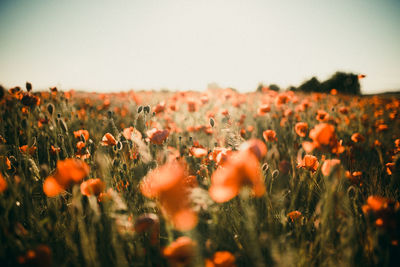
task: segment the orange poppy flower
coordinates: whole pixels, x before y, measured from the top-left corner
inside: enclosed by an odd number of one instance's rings
[[[163,254],[170,262],[173,266],[184,266],[189,264],[195,256],[196,244],[193,240],[188,237],[184,236],[178,238],[167,247],[163,249]]]
[[[362,172],[358,171],[355,171],[351,173],[350,171],[346,171],[345,174],[346,178],[352,183],[355,184],[362,185],[361,180],[362,176]]]
[[[313,172],[315,172],[318,168],[319,164],[318,160],[315,156],[311,155],[305,155],[301,162],[299,162],[297,168],[304,168],[309,170]]]
[[[80,183],[84,177],[86,177],[89,173],[89,166],[84,162],[80,160],[76,159],[65,159],[67,160],[57,161],[57,167],[56,172],[52,175],[46,178],[43,185],[43,189],[45,194],[50,197],[55,196],[59,194],[66,189],[72,184],[76,183]]]
[[[96,179],[90,179],[81,183],[80,187],[82,195],[89,196],[93,195],[95,196],[99,196],[103,191],[104,193],[105,187],[106,187],[104,182],[98,178]]]
[[[355,143],[360,143],[365,141],[365,137],[359,133],[355,133],[351,136],[351,140]]]
[[[32,155],[36,152],[37,148],[36,146],[29,147],[26,145],[24,145],[19,148],[22,153],[27,153],[31,155]]]
[[[54,155],[60,152],[61,150],[62,149],[58,147],[54,147],[52,144],[49,150],[50,152],[50,153]]]
[[[334,126],[326,123],[322,123],[317,125],[310,131],[309,136],[314,142],[303,142],[302,145],[305,151],[309,154],[314,148],[322,149],[326,149],[326,148],[330,149],[332,153],[336,153],[338,154],[344,152],[344,147],[337,140]]]
[[[265,140],[265,141],[270,142],[272,142],[277,141],[276,132],[273,130],[267,130],[263,132],[263,136]]]
[[[103,137],[101,143],[102,146],[113,146],[117,144],[117,142],[113,135],[110,133],[106,133]]]
[[[83,136],[86,142],[89,138],[89,132],[86,130],[79,130],[77,131],[72,132],[74,133],[75,138],[80,139],[81,136]]]
[[[153,108],[153,113],[154,111],[157,115],[158,114],[162,112],[164,112],[166,106],[166,102],[164,101],[162,101]]]
[[[307,134],[308,128],[308,124],[305,122],[297,122],[295,126],[295,130],[296,134],[300,136],[301,137],[305,137]]]
[[[231,252],[227,251],[218,251],[217,253],[216,251],[211,259],[206,259],[205,266],[206,267],[236,267],[235,261],[235,257]]]
[[[215,147],[213,151],[209,154],[209,160],[213,161],[219,165],[223,164],[228,158],[228,157],[232,152],[233,151],[227,148],[217,147]]]
[[[123,131],[123,136],[128,140],[132,140],[132,137],[135,137],[139,139],[142,139],[142,134],[137,130],[133,127],[127,127],[129,128],[124,128]]]
[[[391,162],[385,164],[387,174],[390,175],[392,175],[394,171],[395,167],[395,163]]]
[[[321,168],[321,171],[324,176],[329,176],[329,175],[334,167],[337,165],[339,165],[341,163],[339,159],[331,159],[329,160],[325,160]]]
[[[148,137],[146,140],[154,144],[161,145],[166,139],[169,135],[169,131],[167,129],[163,130],[159,130],[155,128],[153,128],[153,129],[146,132],[146,133]]]
[[[244,150],[235,153],[226,161],[224,165],[218,168],[213,174],[211,178],[211,185],[209,189],[209,194],[213,200],[220,203],[228,201],[237,196],[242,188],[243,186],[251,186],[253,195],[260,198],[266,191],[258,159],[251,150]]]
[[[0,193],[2,193],[7,190],[8,186],[7,182],[4,178],[2,174],[0,172]]]
[[[189,112],[193,112],[197,111],[197,107],[196,102],[194,99],[189,99],[187,100],[188,110]]]
[[[197,158],[201,158],[202,157],[207,156],[208,152],[207,149],[199,147],[192,147],[189,149],[189,153],[193,156]]]
[[[197,214],[192,210],[189,196],[190,192],[186,182],[187,173],[183,164],[176,161],[174,162],[168,163],[152,171],[141,181],[140,188],[143,195],[150,198],[156,198],[159,202],[164,215],[174,224],[175,228],[182,231],[186,231],[192,229],[197,223]]]
[[[287,214],[288,219],[292,222],[299,221],[302,217],[302,213],[300,211],[294,210],[296,211],[293,211]]]
[[[317,115],[316,119],[321,122],[326,121],[329,119],[329,115],[326,111],[322,110],[318,110],[317,113]]]

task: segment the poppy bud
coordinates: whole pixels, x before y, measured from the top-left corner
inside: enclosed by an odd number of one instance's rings
[[[138,114],[139,112],[140,114],[143,109],[143,106],[139,106],[137,110]]]
[[[110,120],[112,118],[113,112],[111,111],[107,111],[107,116]]]
[[[60,125],[60,126],[65,133],[69,132],[68,131],[68,128],[64,120],[60,119],[58,120]]]
[[[29,93],[32,89],[32,87],[31,83],[27,82],[26,83],[26,89]]]
[[[269,167],[268,163],[264,163],[262,166],[262,170],[265,172],[268,171]]]
[[[82,134],[81,133],[80,138],[83,143],[85,143],[86,140],[85,139],[84,135]]]
[[[278,171],[277,169],[273,171],[272,176],[273,179],[277,178],[279,175],[279,169]]]
[[[54,110],[55,108],[53,104],[51,103],[50,102],[47,106],[47,110],[51,116],[52,115],[53,115]]]
[[[212,128],[213,126],[214,128],[215,122],[213,118],[210,118],[209,122]]]
[[[121,150],[123,148],[123,144],[119,141],[118,141],[116,146],[118,150]]]
[[[145,106],[143,109],[145,113],[150,113],[150,106]]]
[[[57,113],[57,118],[61,119],[59,118],[61,118],[61,114],[59,113]]]

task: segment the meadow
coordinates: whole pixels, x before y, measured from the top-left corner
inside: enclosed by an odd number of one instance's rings
[[[400,98],[395,96],[359,96],[345,95],[333,90],[329,93],[278,92],[264,88],[259,92],[239,93],[231,89],[218,89],[201,92],[137,91],[104,94],[70,91],[63,92],[55,88],[45,91],[33,90],[28,82],[26,88],[0,88],[0,266],[298,266],[398,266],[400,259],[399,241],[400,237]]]

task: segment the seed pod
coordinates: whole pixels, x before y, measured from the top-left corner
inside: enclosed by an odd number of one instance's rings
[[[51,103],[50,102],[47,106],[47,110],[51,116],[52,114],[53,116],[53,113],[55,109],[54,105]]]
[[[268,163],[264,163],[262,166],[262,170],[265,172],[268,171],[269,167]]]
[[[116,153],[118,150],[117,146],[115,145],[112,147],[114,152]]]
[[[120,162],[118,159],[115,159],[113,162],[113,166],[115,167],[119,167],[118,166]]]
[[[137,113],[141,113],[142,109],[143,111],[143,106],[139,106],[137,110]]]
[[[111,111],[107,111],[107,116],[110,120],[112,118],[113,112]]]
[[[61,118],[61,114],[59,113],[57,113],[57,118],[60,119]]]
[[[209,122],[212,128],[213,126],[214,128],[215,122],[213,118],[210,118]]]
[[[26,89],[29,93],[32,89],[32,87],[31,83],[27,82],[26,83]]]
[[[272,176],[273,179],[277,178],[279,175],[279,169],[278,171],[277,169],[273,171]]]
[[[60,119],[58,120],[60,125],[60,126],[62,130],[66,133],[68,132],[68,128],[64,120]]]
[[[120,150],[124,147],[123,146],[122,142],[118,141],[116,146],[118,150]]]

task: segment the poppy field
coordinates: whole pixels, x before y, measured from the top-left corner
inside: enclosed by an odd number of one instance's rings
[[[239,93],[232,89],[210,89],[203,92],[135,91],[115,93],[92,93],[52,89],[45,91],[34,90],[28,82],[25,88],[0,88],[0,266],[319,266],[397,266],[400,261],[400,97],[387,95],[357,96],[340,94],[334,89],[329,93],[278,92],[264,88],[257,92]]]

